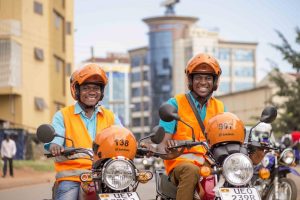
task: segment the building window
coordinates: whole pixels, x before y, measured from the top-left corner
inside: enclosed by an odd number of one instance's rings
[[[54,10],[54,17],[55,19],[54,20],[56,29],[60,29],[60,27],[61,27],[63,22],[63,18],[61,16],[58,12]]]
[[[71,68],[71,63],[67,63],[66,65],[65,72],[66,76],[71,76],[72,66]]]
[[[143,74],[143,80],[148,81],[149,79],[149,71],[144,71]]]
[[[225,60],[229,61],[230,59],[230,49],[226,49],[223,48],[219,49],[219,56],[218,56],[220,60]]]
[[[234,71],[234,75],[240,77],[253,77],[254,75],[254,67],[235,67]]]
[[[43,61],[44,60],[44,56],[43,49],[38,48],[34,48],[34,56],[36,60]]]
[[[136,73],[131,73],[131,81],[134,82],[139,82],[141,80],[141,76],[140,72],[134,72]]]
[[[39,97],[35,97],[34,99],[35,107],[37,110],[42,111],[46,108],[47,108],[47,106],[43,98]]]
[[[56,56],[54,56],[55,58],[55,62],[56,72],[58,73],[63,69],[64,61]]]
[[[140,66],[140,62],[141,62],[140,56],[133,56],[131,59],[131,67],[135,67]]]
[[[251,50],[247,50],[239,49],[235,51],[234,55],[234,59],[238,61],[253,61],[253,51]]]
[[[34,12],[38,14],[43,15],[43,5],[39,2],[34,1]]]
[[[132,88],[132,97],[136,97],[141,96],[141,89],[139,88]]]
[[[133,103],[133,106],[132,111],[138,111],[136,112],[141,111],[141,103]]]
[[[230,76],[230,66],[227,64],[222,64],[221,62],[221,64],[222,68],[221,66],[222,72],[222,76],[228,76],[226,77]]]
[[[132,122],[133,126],[140,126],[141,124],[141,119],[139,118],[133,118]]]
[[[169,63],[169,59],[167,58],[163,58],[162,63],[163,61],[163,68],[165,69],[169,69],[170,67]]]
[[[149,124],[149,118],[148,117],[144,117],[144,126],[149,126],[150,122]]]
[[[0,39],[0,87],[15,86],[19,86],[21,83],[21,77],[22,79],[21,73],[22,69],[21,65],[22,59],[21,47],[19,43],[18,43],[13,40],[4,39]]]
[[[66,33],[67,35],[71,35],[72,33],[72,23],[70,22],[66,22]]]
[[[161,86],[161,91],[166,92],[170,92],[171,90],[171,85],[169,84],[165,84]]]
[[[144,55],[143,58],[144,65],[148,65],[148,56],[146,55]]]
[[[149,87],[143,87],[143,95],[145,96],[149,96]]]
[[[184,50],[184,55],[185,53],[184,58],[185,63],[186,63],[192,58],[193,54],[193,48],[191,47],[186,47]]]

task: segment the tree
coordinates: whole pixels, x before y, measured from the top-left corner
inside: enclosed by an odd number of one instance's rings
[[[290,82],[284,79],[278,67],[275,68],[275,73],[270,75],[271,81],[275,83],[279,89],[274,95],[276,96],[283,97],[287,100],[280,105],[273,103],[277,108],[281,111],[278,116],[274,128],[282,133],[287,133],[290,131],[295,129],[300,130],[300,69],[300,53],[293,49],[287,40],[281,32],[276,31],[278,35],[281,39],[283,43],[282,45],[278,45],[272,44],[271,45],[282,53],[283,59],[292,65],[293,69],[297,72],[291,75],[295,76],[295,81]],[[297,26],[296,31],[296,44],[300,46],[300,30]]]

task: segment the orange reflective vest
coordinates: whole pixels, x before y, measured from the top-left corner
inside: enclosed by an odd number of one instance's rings
[[[186,122],[193,127],[196,141],[204,141],[205,138],[197,119],[185,95],[186,94],[180,94],[175,96],[178,106],[178,114],[181,119]],[[185,150],[184,154],[175,159],[171,160],[166,160],[164,161],[166,169],[167,175],[171,172],[174,167],[183,162],[192,162],[199,166],[203,165],[205,160],[203,155],[207,152],[202,146],[196,146],[188,150]],[[220,101],[213,97],[211,97],[208,101],[206,105],[206,115],[203,121],[205,127],[209,119],[216,115],[216,114],[224,112],[224,104]],[[180,122],[177,122],[177,129],[172,138],[174,140],[192,140],[192,132],[191,128],[187,126]]]
[[[92,149],[92,139],[89,134],[86,127],[79,114],[74,114],[75,109],[74,105],[63,108],[61,111],[63,116],[65,128],[65,137],[72,139],[74,143],[74,147],[76,148],[80,147],[85,148]],[[57,181],[67,180],[74,181],[80,181],[78,175],[87,170],[91,169],[92,165],[92,161],[85,159],[79,159],[72,160],[61,160],[57,159],[55,163],[55,169],[57,173],[56,178]],[[99,111],[97,115],[97,124],[96,133],[99,133],[103,129],[108,127],[114,124],[114,114],[109,110],[99,107]],[[65,147],[72,147],[72,142],[68,140],[65,140]]]

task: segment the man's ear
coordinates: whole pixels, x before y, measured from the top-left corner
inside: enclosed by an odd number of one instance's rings
[[[192,91],[193,87],[193,76],[191,75],[189,75],[188,80],[188,89]]]

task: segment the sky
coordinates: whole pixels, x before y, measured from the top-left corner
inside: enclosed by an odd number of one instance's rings
[[[176,15],[198,17],[199,19],[197,26],[208,29],[217,29],[221,39],[232,41],[253,42],[257,42],[258,44],[256,55],[257,57],[257,76],[259,80],[267,74],[271,69],[271,63],[276,63],[283,72],[293,72],[292,68],[287,62],[283,61],[281,53],[277,50],[273,48],[270,44],[283,44],[275,31],[276,30],[280,31],[287,39],[294,49],[299,50],[299,46],[295,42],[296,35],[295,28],[300,26],[300,0],[196,0],[181,0],[175,7]],[[119,52],[124,53],[131,49],[142,47],[148,45],[148,26],[141,20],[150,17],[160,16],[164,15],[165,8],[160,5],[163,0],[75,0],[74,11],[75,63],[76,67],[82,61],[91,57],[91,48],[93,45],[95,57],[105,57],[107,52]]]

